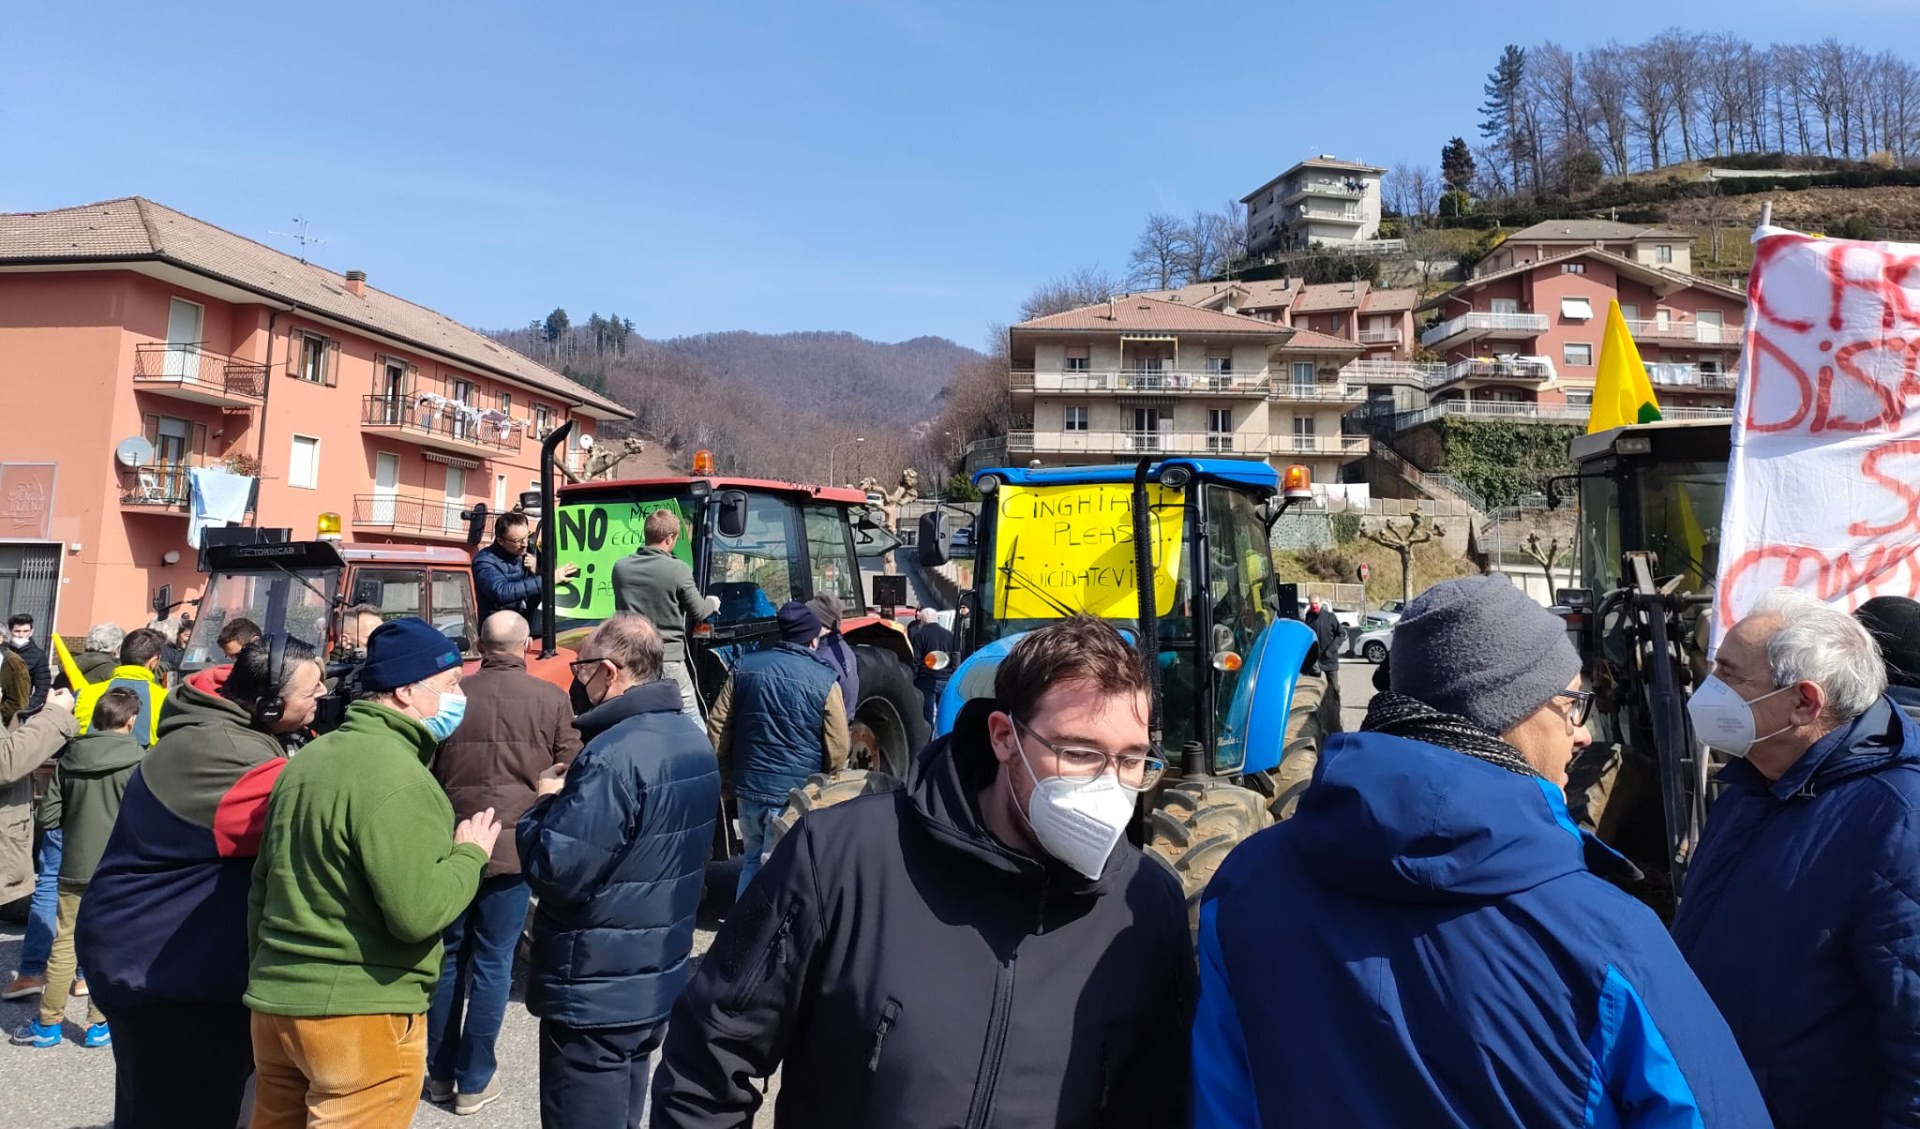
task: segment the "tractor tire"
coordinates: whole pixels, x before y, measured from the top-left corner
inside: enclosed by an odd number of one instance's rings
[[[1178,782],[1161,791],[1148,815],[1147,851],[1167,865],[1180,881],[1188,903],[1191,925],[1197,930],[1200,898],[1210,880],[1235,846],[1271,824],[1266,798],[1253,790],[1217,780]]]
[[[812,811],[836,805],[861,796],[893,792],[905,786],[902,779],[882,772],[848,768],[830,774],[818,773],[810,776],[804,785],[791,791],[787,807],[770,821],[766,847],[769,853],[802,816]]]
[[[850,767],[881,771],[903,780],[915,755],[932,740],[925,718],[922,697],[914,685],[911,668],[894,654],[875,645],[854,646],[861,700],[848,717],[852,748],[849,758]]]

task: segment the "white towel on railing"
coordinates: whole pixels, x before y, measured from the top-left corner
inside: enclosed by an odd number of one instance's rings
[[[201,531],[211,525],[224,526],[243,522],[255,480],[251,477],[235,474],[221,468],[194,467],[190,471],[192,501],[188,537],[190,547],[198,549],[201,543]]]

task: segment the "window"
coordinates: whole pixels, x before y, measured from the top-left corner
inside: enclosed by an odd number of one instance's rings
[[[383,357],[377,361],[376,376],[376,401],[368,418],[369,422],[392,426],[405,425],[408,421],[412,366],[403,360]]]
[[[1315,428],[1313,418],[1309,416],[1294,416],[1293,421],[1294,451],[1310,453],[1316,450]]]
[[[1639,311],[1637,303],[1621,303],[1620,306],[1622,318],[1630,323],[1639,320]]]
[[[464,507],[465,489],[465,469],[449,466],[446,469],[442,527],[443,531],[451,533],[463,530],[464,526],[460,514]]]
[[[1090,367],[1090,346],[1066,346],[1063,371],[1070,372],[1087,372]]]
[[[845,521],[838,509],[824,506],[807,506],[803,512],[813,594],[831,593],[839,597],[851,607],[859,606],[860,572],[848,546]]]
[[[495,485],[492,504],[495,512],[502,512],[508,508],[508,475],[498,473],[495,477]]]
[[[1291,365],[1292,382],[1297,392],[1311,392],[1317,381],[1315,366],[1313,362],[1303,362],[1295,361]]]
[[[1518,298],[1492,298],[1490,302],[1490,312],[1497,314],[1519,314]]]
[[[504,414],[511,415],[512,403],[512,397],[509,392],[503,391],[499,393],[498,408]]]
[[[335,351],[326,337],[316,334],[303,332],[297,335],[299,345],[297,378],[315,384],[331,385],[335,383],[333,362]]]
[[[1575,390],[1569,389],[1566,394],[1567,403],[1570,407],[1587,408],[1591,406],[1593,395],[1593,391],[1589,389]]]
[[[1587,343],[1565,343],[1563,347],[1563,364],[1572,367],[1589,367],[1593,364],[1592,355],[1592,345]]]
[[[535,440],[543,440],[550,434],[552,427],[551,411],[547,406],[535,404],[533,410],[534,436]]]
[[[1582,275],[1586,274],[1586,264],[1578,262],[1569,262],[1561,264],[1561,272],[1565,274]]]
[[[319,464],[318,455],[320,440],[316,437],[293,435],[292,446],[287,482],[289,486],[310,489],[317,488]]]
[[[475,386],[471,381],[456,379],[451,382],[449,398],[459,404],[473,406],[475,398]],[[474,427],[466,414],[457,412],[452,412],[452,435],[457,438],[470,438]]]
[[[1673,262],[1673,247],[1668,244],[1661,244],[1656,246],[1655,251],[1655,262],[1665,264]]]
[[[1561,301],[1561,315],[1563,319],[1574,320],[1591,320],[1593,316],[1593,311],[1590,300],[1584,297],[1563,297]]]
[[[384,620],[422,616],[422,591],[426,570],[401,568],[358,568],[353,575],[353,603],[368,603],[378,608]]]
[[[1218,375],[1229,375],[1233,372],[1231,355],[1224,353],[1216,353],[1207,355],[1206,362],[1206,369],[1209,374]]]
[[[1215,408],[1208,410],[1208,425],[1207,448],[1208,452],[1228,452],[1234,449],[1233,426],[1231,416],[1231,409]]]
[[[1063,430],[1071,432],[1088,430],[1088,408],[1084,406],[1069,406],[1064,409],[1064,417]]]
[[[715,617],[718,624],[774,619],[779,607],[795,597],[796,533],[792,509],[777,497],[749,492],[745,531],[739,538],[726,538],[715,530],[709,541],[709,578],[706,593],[719,599],[721,606]]]
[[[462,654],[473,654],[477,641],[476,611],[470,573],[462,571],[436,570],[432,573],[431,596],[432,625],[444,635],[459,642]]]

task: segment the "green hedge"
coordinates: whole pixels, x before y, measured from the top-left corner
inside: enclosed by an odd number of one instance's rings
[[[1577,426],[1468,420],[1446,417],[1435,422],[1444,453],[1444,471],[1479,493],[1493,507],[1513,505],[1523,495],[1544,493],[1548,477],[1574,473],[1569,450],[1570,441],[1584,430]]]

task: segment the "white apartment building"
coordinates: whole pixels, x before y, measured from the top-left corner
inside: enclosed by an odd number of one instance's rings
[[[1306,249],[1317,243],[1335,248],[1366,242],[1377,237],[1381,218],[1380,181],[1385,169],[1322,155],[1299,163],[1241,199],[1246,211],[1251,253],[1255,256]]]

